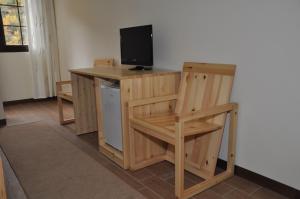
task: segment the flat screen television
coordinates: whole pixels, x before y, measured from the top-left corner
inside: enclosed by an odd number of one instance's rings
[[[151,70],[153,65],[153,42],[152,25],[144,25],[146,26],[142,26],[132,27],[120,29],[120,34],[121,56],[121,63],[123,64],[130,65],[134,65],[137,67],[130,69],[133,70]]]

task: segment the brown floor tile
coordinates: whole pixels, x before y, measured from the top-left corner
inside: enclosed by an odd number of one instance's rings
[[[126,171],[121,168],[117,166],[112,165],[110,166],[107,165],[106,168],[116,175],[128,184],[132,186],[134,188],[138,190],[142,189],[144,186],[134,178],[126,173]]]
[[[89,133],[78,136],[79,138],[88,143],[95,148],[98,149],[98,133],[96,132],[92,133]]]
[[[148,199],[162,199],[161,197],[149,189],[148,188],[144,188],[138,191],[140,192],[140,193]]]
[[[203,181],[203,179],[189,172],[185,171],[185,175],[184,177],[185,183],[184,181],[185,189],[186,189],[194,185]],[[175,176],[173,175],[171,176],[170,177],[166,179],[166,181],[174,186],[175,184]]]
[[[263,188],[259,190],[250,196],[252,197],[250,198],[257,199],[287,199],[287,197],[285,197],[277,193],[265,188]]]
[[[210,190],[206,190],[206,191],[200,193],[194,196],[193,198],[198,199],[222,199],[222,196]]]
[[[146,168],[142,168],[144,169],[140,169],[136,171],[127,171],[128,175],[135,177],[137,180],[142,181],[155,175]]]
[[[200,183],[201,182],[205,180],[203,179],[202,178],[191,173],[187,171],[185,171],[185,178],[186,178],[196,183]]]
[[[235,191],[229,192],[229,193],[224,195],[223,198],[226,199],[250,199],[250,197],[244,192],[237,190],[233,190]]]
[[[227,184],[223,182],[219,184],[218,184],[215,186],[211,188],[211,190],[221,195],[224,195],[234,190],[234,188],[230,185]]]
[[[258,185],[242,178],[237,176],[233,176],[233,177],[225,181],[228,184],[239,190],[244,192],[249,195],[250,194],[251,194],[258,190],[258,189],[262,187]]]
[[[175,191],[174,186],[173,186],[166,182],[155,176],[150,178],[149,178],[143,181],[143,184],[150,189],[159,195],[163,198],[167,199],[171,199],[175,198]]]
[[[191,179],[185,178],[184,181],[184,185],[185,189],[186,189],[196,184],[195,182],[190,180]],[[172,185],[175,186],[175,178],[173,175],[172,177],[166,180],[166,182],[167,182]]]
[[[174,175],[175,171],[175,167],[170,163],[166,161],[164,161],[147,167],[147,169],[157,176],[163,179],[167,179]]]

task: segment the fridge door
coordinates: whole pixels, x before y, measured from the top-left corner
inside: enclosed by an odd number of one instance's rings
[[[101,85],[102,100],[103,120],[103,129],[106,143],[117,149],[121,151],[123,150],[122,139],[121,107],[120,102],[120,89],[117,87],[112,87],[104,85]]]

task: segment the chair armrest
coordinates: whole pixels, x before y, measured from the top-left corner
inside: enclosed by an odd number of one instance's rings
[[[167,101],[175,100],[177,99],[177,95],[171,95],[167,96],[163,96],[159,97],[147,98],[136,100],[132,100],[128,102],[128,106],[131,107],[140,106],[144,105],[157,103]]]
[[[210,108],[206,110],[196,111],[196,112],[184,115],[177,115],[176,117],[176,121],[179,122],[184,122],[207,117],[224,113],[229,112],[238,108],[238,104],[236,103],[227,103],[229,104],[220,105]]]
[[[61,95],[60,94],[62,91],[63,90],[62,86],[68,84],[72,85],[71,84],[71,81],[59,81],[57,82],[56,83],[56,89],[57,95]]]
[[[71,84],[71,81],[60,81],[56,82],[56,85],[60,85]]]

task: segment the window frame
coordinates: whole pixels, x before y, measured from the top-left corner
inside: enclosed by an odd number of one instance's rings
[[[28,52],[28,45],[6,45],[4,29],[3,20],[2,16],[1,7],[0,8],[0,53],[3,52]],[[17,7],[19,20],[20,24],[21,25],[15,27],[20,27],[20,30],[22,42],[23,44],[23,40],[22,27],[28,27],[27,23],[26,26],[22,26],[21,22],[20,17],[19,7],[26,7],[24,6],[19,6],[18,0],[16,0],[17,4],[18,5],[0,4],[0,6],[4,6]],[[11,26],[13,26],[12,24]]]

